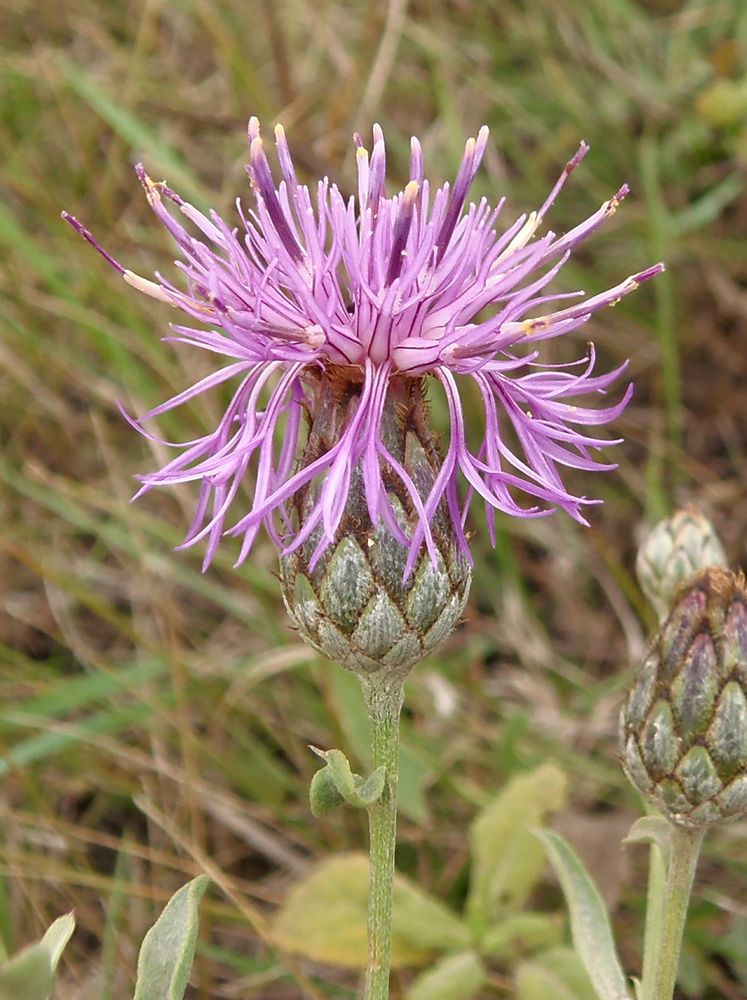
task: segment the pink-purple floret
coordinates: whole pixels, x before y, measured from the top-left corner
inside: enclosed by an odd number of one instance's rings
[[[470,559],[464,526],[468,504],[475,492],[483,499],[492,538],[495,510],[522,517],[540,516],[560,507],[583,524],[582,506],[596,501],[570,494],[563,485],[558,465],[592,471],[615,468],[592,459],[590,451],[611,443],[576,429],[610,423],[624,410],[633,392],[630,384],[617,404],[601,409],[578,405],[581,395],[606,392],[627,365],[594,376],[594,348],[572,365],[540,365],[536,344],[573,330],[663,269],[658,263],[597,296],[543,293],[575,247],[611,215],[627,192],[625,185],[592,216],[564,235],[534,235],[566,180],[589,149],[583,142],[540,209],[497,234],[495,224],[504,203],[466,202],[488,140],[487,127],[468,143],[454,184],[430,191],[417,138],[411,140],[410,183],[392,198],[385,193],[385,146],[381,129],[374,125],[371,155],[356,135],[358,195],[347,199],[326,177],[317,184],[316,199],[297,179],[283,130],[274,130],[282,179],[276,188],[254,118],[249,122],[250,174],[256,208],[246,213],[237,200],[241,228],[231,228],[214,212],[204,215],[138,166],[137,171],[154,212],[179,246],[186,291],[157,274],[155,283],[135,275],[109,256],[74,218],[65,216],[135,288],[180,309],[208,328],[174,325],[171,339],[222,356],[230,362],[132,423],[147,436],[141,424],[229,380],[239,381],[218,428],[202,438],[174,445],[181,453],[156,473],[142,476],[138,497],[155,486],[200,481],[200,494],[195,516],[182,548],[207,538],[206,567],[224,534],[243,536],[237,564],[246,558],[262,524],[283,551],[293,551],[321,526],[317,557],[336,534],[356,466],[360,464],[372,523],[382,519],[410,550],[409,571],[423,543],[436,559],[430,524],[439,502],[446,501],[460,549]],[[407,471],[386,449],[379,432],[389,379],[396,375],[432,377],[445,392],[451,425],[442,465],[429,496],[421,498]],[[348,365],[360,371],[362,385],[358,409],[335,446],[307,466],[296,467],[303,438],[303,407],[308,404],[305,371]],[[399,528],[381,475],[385,465],[401,477],[417,512],[417,526],[409,539]],[[458,377],[471,377],[483,399],[484,425],[478,452],[469,449]],[[300,529],[291,533],[284,504],[302,487],[319,476],[321,485],[315,507]],[[252,508],[227,528],[225,519],[251,468]],[[166,206],[168,202],[189,221],[193,236]],[[464,500],[458,496],[458,472],[468,483]],[[522,494],[531,498],[529,507],[518,503]]]

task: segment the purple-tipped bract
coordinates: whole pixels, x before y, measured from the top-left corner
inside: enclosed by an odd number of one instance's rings
[[[282,179],[275,185],[254,117],[249,123],[250,173],[256,208],[246,213],[237,201],[241,225],[232,229],[213,211],[208,217],[136,168],[154,212],[179,246],[185,288],[157,275],[155,283],[133,274],[101,251],[133,287],[181,310],[201,326],[174,325],[174,340],[211,352],[228,363],[140,418],[137,426],[229,380],[237,386],[216,430],[179,446],[181,453],[158,472],[143,476],[140,495],[153,487],[193,481],[201,483],[196,515],[183,545],[207,539],[206,566],[224,534],[243,536],[238,562],[244,561],[262,524],[287,553],[322,528],[320,551],[335,538],[355,469],[360,466],[371,522],[384,518],[396,534],[385,478],[399,476],[418,514],[413,534],[399,539],[411,547],[409,567],[423,544],[432,550],[430,526],[439,504],[445,501],[461,551],[470,558],[464,528],[467,505],[475,492],[483,499],[492,536],[494,510],[527,518],[561,508],[583,524],[582,506],[595,501],[568,493],[559,474],[562,466],[592,471],[614,468],[591,458],[592,451],[609,443],[584,430],[613,421],[629,403],[631,385],[612,407],[588,408],[581,397],[606,392],[625,367],[594,375],[594,348],[573,365],[542,365],[538,351],[541,341],[569,332],[664,268],[657,263],[597,296],[548,294],[546,288],[577,245],[613,213],[628,190],[624,186],[585,221],[560,237],[542,230],[545,214],[588,148],[583,142],[541,207],[498,233],[495,226],[503,205],[466,201],[489,138],[487,127],[468,140],[456,180],[432,192],[425,175],[420,143],[412,138],[409,181],[402,192],[387,197],[384,138],[375,125],[371,154],[356,135],[358,194],[348,199],[325,177],[313,192],[298,182],[282,127],[274,130]],[[451,425],[440,471],[428,495],[421,498],[406,469],[392,456],[379,432],[390,380],[425,377],[443,387]],[[332,448],[299,468],[310,374],[362,382],[358,407]],[[470,450],[460,392],[460,378],[473,380],[484,405],[480,447]],[[321,481],[318,498],[304,525],[291,529],[285,503],[311,480]],[[253,500],[229,526],[226,522],[241,486],[249,482]],[[88,231],[66,215],[82,235],[100,249]],[[466,482],[466,500],[458,497],[459,472]]]

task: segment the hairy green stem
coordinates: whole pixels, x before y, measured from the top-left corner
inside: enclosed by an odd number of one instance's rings
[[[663,899],[660,905],[660,926],[658,930],[658,953],[654,953],[653,949],[646,948],[646,957],[648,968],[644,964],[643,977],[643,1000],[672,1000],[676,981],[684,930],[693,882],[705,828],[691,829],[683,827],[673,827],[671,837],[671,853],[663,888]]]
[[[381,798],[369,808],[370,844],[370,880],[368,910],[369,957],[365,983],[365,1000],[388,1000],[396,836],[398,757],[399,753],[399,721],[403,698],[403,681],[374,677],[360,678],[370,723],[373,763],[374,768],[384,765],[386,772],[385,786]]]

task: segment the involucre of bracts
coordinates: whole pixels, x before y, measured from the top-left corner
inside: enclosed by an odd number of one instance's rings
[[[295,497],[292,505],[293,529],[303,542],[281,558],[282,591],[288,612],[307,643],[358,674],[402,678],[414,664],[437,647],[459,621],[467,599],[472,570],[459,549],[445,502],[438,507],[431,523],[434,551],[422,548],[412,570],[406,566],[410,550],[403,542],[408,536],[437,477],[442,460],[437,441],[429,425],[422,378],[401,377],[390,382],[382,419],[382,435],[390,461],[384,471],[388,502],[383,509],[390,514],[372,521],[364,485],[365,469],[361,464],[353,471],[350,490],[339,497],[344,507],[332,545],[324,544],[322,527],[307,519],[317,502],[320,486],[312,482]],[[306,389],[314,403],[309,412],[310,430],[299,467],[313,462],[338,439],[343,427],[355,416],[363,383],[351,370],[330,371],[310,378]],[[395,467],[405,467],[418,493],[407,491]]]
[[[621,714],[621,739],[624,767],[631,782],[674,823],[693,827],[721,821],[747,813],[747,587],[744,576],[719,567],[707,568],[689,579],[677,593],[670,614],[655,638]]]

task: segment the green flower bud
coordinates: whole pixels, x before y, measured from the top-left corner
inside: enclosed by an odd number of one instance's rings
[[[695,827],[747,814],[747,586],[744,576],[713,566],[690,578],[677,594],[670,614],[656,637],[621,713],[621,743],[624,768],[633,785],[674,823]]]
[[[336,536],[312,569],[312,558],[323,529],[314,530],[305,544],[281,560],[281,578],[284,601],[292,621],[310,645],[348,669],[365,676],[379,675],[402,679],[416,662],[435,649],[460,620],[469,592],[472,571],[459,551],[447,511],[439,507],[430,525],[438,554],[436,566],[423,545],[411,574],[403,578],[410,549],[392,536],[380,519],[375,526],[370,521],[360,467],[354,470],[347,503]],[[421,379],[391,379],[382,420],[382,436],[391,455],[407,470],[422,499],[426,499],[442,464],[435,435],[429,429]],[[361,387],[353,381],[323,377],[317,382],[308,439],[300,465],[308,463],[333,446],[357,402]],[[388,495],[398,523],[409,538],[418,520],[412,501],[399,476],[384,472]],[[293,517],[301,529],[317,498],[319,486],[313,482],[294,500]]]
[[[681,585],[697,572],[710,566],[728,566],[726,557],[713,525],[696,509],[684,509],[657,524],[639,548],[636,564],[636,571],[642,589],[662,621],[667,617],[672,599]]]

